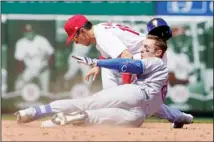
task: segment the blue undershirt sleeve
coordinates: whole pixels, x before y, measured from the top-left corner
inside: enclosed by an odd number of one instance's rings
[[[126,58],[127,59],[123,58],[116,58],[114,59],[110,59],[98,60],[97,65],[97,66],[105,68],[112,69],[116,70],[120,72],[124,72],[136,74],[142,74],[144,71],[143,61],[141,60],[134,60]]]

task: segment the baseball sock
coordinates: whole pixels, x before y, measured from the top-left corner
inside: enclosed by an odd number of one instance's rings
[[[50,105],[49,104],[47,105],[42,105],[38,107],[34,107],[35,112],[33,116],[35,119],[47,116],[53,114],[53,112]]]

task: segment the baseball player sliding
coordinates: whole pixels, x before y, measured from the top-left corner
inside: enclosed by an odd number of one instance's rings
[[[84,15],[76,15],[68,19],[64,27],[68,35],[68,40],[67,38],[66,45],[71,41],[81,44],[88,47],[91,43],[95,44],[97,49],[100,53],[102,55],[101,58],[127,58],[140,59],[140,52],[141,44],[144,40],[147,34],[142,34],[126,26],[115,23],[101,23],[97,25],[93,25]],[[192,122],[193,116],[185,113],[181,112],[177,109],[166,106],[168,105],[163,104],[160,109],[155,115],[161,118],[166,119],[173,123],[173,128],[181,128],[184,124],[188,124]],[[115,87],[119,85],[131,83],[133,76],[128,73],[120,73],[117,71],[103,68],[101,73],[103,89]],[[172,37],[171,31],[168,25],[163,19],[159,18],[154,18],[149,22],[147,26],[148,28],[149,34],[158,36],[165,40],[167,40]],[[93,67],[86,76],[87,81],[92,74],[94,80],[100,71],[100,67]],[[162,59],[164,58],[166,61],[166,54]]]
[[[18,122],[22,123],[29,122],[41,117],[55,113],[57,113],[52,118],[52,122],[59,125],[74,124],[102,124],[137,127],[141,126],[144,120],[157,112],[163,103],[167,92],[168,69],[161,59],[167,49],[166,41],[156,36],[148,35],[140,45],[141,51],[141,59],[118,58],[101,60],[92,59],[85,57],[73,56],[79,62],[90,66],[99,67],[115,70],[119,72],[136,74],[137,76],[136,80],[131,84],[120,85],[118,86],[105,89],[91,96],[84,98],[76,99],[60,100],[52,102],[49,104],[23,110],[21,110],[16,113]]]

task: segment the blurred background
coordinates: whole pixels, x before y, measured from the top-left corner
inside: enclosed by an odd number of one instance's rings
[[[65,21],[74,14],[84,14],[91,21],[95,24],[102,22],[109,21],[125,24],[143,33],[147,33],[146,25],[149,20],[154,17],[160,17],[166,20],[173,30],[173,38],[167,43],[169,44],[167,53],[168,59],[169,77],[169,89],[166,101],[167,104],[186,112],[195,112],[205,114],[212,114],[213,110],[213,2],[209,1],[197,2],[136,2],[127,1],[121,2],[99,1],[55,2],[34,2],[7,2],[3,1],[1,4],[1,75],[2,82],[1,107],[1,113],[12,113],[18,109],[22,109],[31,106],[43,104],[57,99],[82,97],[90,95],[102,89],[100,77],[94,82],[84,82],[83,78],[85,74],[89,69],[79,66],[75,61],[71,60],[70,55],[74,55],[87,56],[97,58],[99,55],[93,45],[89,47],[85,47],[78,45],[73,45],[65,46],[65,41],[67,36],[63,28]],[[34,46],[39,46],[39,50],[35,50]],[[37,39],[29,42],[33,38]]]

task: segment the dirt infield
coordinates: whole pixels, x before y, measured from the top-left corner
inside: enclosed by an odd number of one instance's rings
[[[80,127],[68,126],[60,127],[60,126],[53,128],[40,128],[40,122],[38,121],[22,125],[17,124],[15,121],[4,120],[6,121],[2,121],[2,140],[5,141],[213,141],[213,123],[207,123],[209,124],[202,123],[187,125],[181,129],[172,129],[170,123],[149,123],[147,122],[143,124],[141,128],[112,128],[104,126],[88,127]]]

